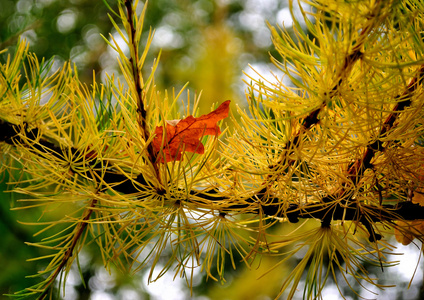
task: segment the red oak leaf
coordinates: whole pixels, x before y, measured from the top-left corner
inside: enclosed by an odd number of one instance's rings
[[[190,116],[184,119],[167,121],[165,133],[162,125],[155,128],[155,136],[152,143],[155,152],[157,153],[162,150],[166,159],[162,156],[158,161],[163,162],[178,161],[182,159],[182,153],[186,151],[200,154],[204,154],[204,147],[200,140],[201,137],[207,135],[213,135],[218,136],[221,132],[220,128],[217,126],[217,122],[227,117],[228,117],[230,100],[227,100],[221,104],[218,108],[210,113],[197,118]]]

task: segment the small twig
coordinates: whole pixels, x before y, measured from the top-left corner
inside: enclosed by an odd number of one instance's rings
[[[424,64],[419,70],[414,78],[410,82],[404,92],[396,97],[398,101],[393,110],[386,119],[382,125],[377,140],[368,144],[367,148],[364,153],[362,157],[353,163],[348,170],[348,178],[350,178],[352,182],[357,183],[363,175],[366,169],[372,168],[372,164],[371,162],[377,152],[380,152],[384,150],[383,142],[378,139],[385,137],[389,131],[393,129],[395,125],[395,122],[398,118],[401,112],[411,105],[412,101],[411,99],[412,95],[422,81],[424,77]]]
[[[139,114],[139,118],[138,122],[141,130],[144,135],[144,139],[148,140],[149,136],[149,132],[147,129],[146,119],[147,117],[147,112],[144,107],[145,101],[143,93],[142,79],[139,72],[138,67],[138,45],[135,44],[136,36],[136,31],[134,27],[134,23],[133,18],[134,18],[134,14],[132,6],[132,1],[126,0],[125,2],[125,6],[127,10],[127,20],[130,26],[129,39],[129,43],[131,48],[132,48],[130,60],[133,75],[134,79],[134,85],[136,90],[137,102],[137,111]]]
[[[49,292],[51,286],[54,282],[57,277],[74,254],[74,250],[84,231],[89,223],[88,220],[89,220],[94,209],[97,203],[97,199],[93,199],[90,205],[87,209],[86,214],[78,224],[78,228],[73,236],[71,244],[65,252],[64,256],[61,262],[54,272],[50,277],[45,289],[42,294],[38,297],[39,300],[43,300]]]
[[[132,1],[126,0],[124,4],[126,8],[127,12],[127,20],[130,26],[129,39],[129,45],[131,49],[131,55],[130,60],[136,93],[137,101],[137,120],[145,141],[148,141],[150,137],[150,133],[147,122],[147,112],[145,108],[146,101],[141,77],[138,66],[139,64],[139,60],[138,45],[136,45],[136,30],[134,26],[134,20],[135,14],[132,5]],[[159,172],[156,163],[156,155],[154,151],[152,143],[147,144],[147,150],[149,159],[154,166],[157,176]]]

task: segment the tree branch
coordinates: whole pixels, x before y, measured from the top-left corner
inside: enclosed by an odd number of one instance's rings
[[[411,80],[404,92],[396,97],[397,102],[393,110],[386,119],[384,123],[382,124],[379,135],[375,141],[369,143],[366,150],[361,158],[354,162],[350,167],[348,171],[348,178],[357,183],[364,173],[366,169],[372,168],[371,162],[377,152],[381,152],[384,151],[384,147],[383,143],[380,139],[387,136],[388,132],[394,128],[395,122],[398,118],[401,112],[411,105],[412,102],[411,97],[418,87],[422,82],[424,78],[424,64],[418,71],[416,76]]]
[[[362,204],[352,200],[346,201],[336,201],[330,196],[324,197],[321,202],[309,203],[305,205],[290,204],[287,210],[282,209],[283,199],[268,197],[266,203],[261,204],[259,199],[265,199],[266,195],[266,188],[263,188],[252,196],[241,200],[239,204],[222,205],[222,212],[228,213],[243,209],[250,213],[259,213],[261,209],[263,213],[269,216],[282,217],[287,217],[290,222],[298,222],[299,218],[308,218],[319,219],[323,221],[326,227],[328,220],[360,221],[367,226],[366,220],[373,222],[382,222],[400,220],[420,220],[424,219],[424,207],[409,201],[401,201],[394,205],[387,205],[379,206]],[[2,133],[0,140],[17,147],[26,147],[35,152],[42,152],[53,155],[58,158],[62,158],[62,153],[69,151],[39,136],[37,143],[27,144],[30,136],[37,136],[38,129],[26,130],[26,139],[22,138],[20,127],[0,119],[0,131]],[[126,194],[136,193],[140,191],[143,187],[147,189],[150,186],[141,173],[132,180],[128,179],[124,174],[114,173],[112,169],[108,172],[94,171],[98,176],[103,176],[102,178],[108,185],[112,185],[116,191]],[[198,199],[220,203],[225,202],[230,204],[229,197],[219,196],[219,191],[212,189],[201,191],[193,190],[189,191],[190,197],[194,197]],[[95,159],[89,162],[94,169],[98,163]],[[71,148],[71,153],[75,153],[81,150]],[[139,186],[135,187],[133,181],[137,182]],[[187,199],[187,201],[197,201],[192,199]],[[424,66],[420,71],[424,73]]]
[[[259,213],[261,209],[266,215],[280,217],[287,217],[290,222],[297,222],[299,218],[312,218],[322,220],[322,226],[329,226],[332,220],[359,221],[366,227],[370,234],[370,241],[378,240],[382,237],[375,233],[370,223],[383,222],[399,220],[419,220],[424,219],[424,207],[409,201],[402,201],[395,205],[389,205],[377,206],[360,203],[346,196],[344,201],[337,201],[333,199],[343,199],[338,195],[323,197],[320,202],[307,204],[302,206],[291,204],[287,210],[282,209],[282,199],[269,197],[266,186],[261,190],[257,192],[253,196],[246,199],[241,199],[241,204],[231,205],[223,205],[222,212],[227,213],[237,210],[244,209],[251,213]],[[40,135],[38,128],[28,129],[27,123],[22,127],[0,119],[0,140],[17,147],[21,146],[26,147],[35,153],[44,153],[63,160],[63,153],[70,153],[76,154],[82,150],[71,147],[71,149],[64,149]],[[113,169],[104,172],[100,169],[102,165],[95,159],[97,155],[93,154],[94,159],[86,162],[96,175],[114,188],[118,192],[130,194],[139,192],[143,188],[147,189],[149,185],[141,173],[135,178],[130,180],[123,174],[115,173]],[[424,79],[424,64],[418,71],[416,76],[411,80],[404,92],[396,97],[398,101],[392,111],[381,126],[379,138],[386,136],[394,127],[399,114],[412,104],[411,96]],[[371,162],[376,152],[385,150],[383,143],[379,139],[369,143],[362,157],[353,163],[348,170],[348,178],[357,183],[366,169],[372,167]],[[226,197],[220,197],[218,191],[209,189],[204,191],[189,191],[190,195],[204,200],[218,202],[230,200]],[[317,122],[318,109],[306,118],[304,128],[308,129]],[[292,144],[296,145],[300,136],[300,132],[292,139]],[[139,183],[138,187],[134,187],[134,182]]]
[[[135,13],[132,6],[133,1],[125,0],[124,4],[127,10],[127,20],[130,26],[129,37],[129,46],[131,49],[131,56],[129,60],[131,64],[133,79],[134,77],[134,83],[135,91],[137,99],[137,116],[140,129],[142,132],[144,140],[148,141],[150,137],[150,133],[147,122],[147,112],[145,108],[145,99],[142,78],[140,75],[139,64],[139,60],[138,45],[136,41],[136,30],[134,24]],[[149,159],[154,166],[157,177],[158,178],[159,171],[156,164],[156,155],[154,151],[152,143],[147,144],[147,151]]]
[[[77,225],[75,230],[75,234],[72,235],[72,239],[70,240],[70,244],[65,252],[63,257],[61,260],[60,264],[56,267],[54,272],[47,280],[46,288],[44,290],[37,299],[44,300],[49,292],[52,285],[55,281],[57,277],[66,265],[75,254],[74,252],[77,245],[88,224],[88,222],[95,207],[97,203],[97,199],[93,199],[90,204],[87,208],[86,212],[81,221]]]
[[[16,125],[0,119],[0,142],[5,142],[16,147],[25,147],[35,154],[44,153],[48,160],[50,155],[51,155],[60,160],[64,159],[66,153],[71,153],[75,156],[82,157],[75,163],[82,162],[83,156],[77,153],[86,152],[86,149],[77,149],[73,147],[68,148],[59,146],[59,143],[52,142],[47,138],[40,135],[38,128],[28,129],[27,125],[22,126]],[[105,164],[101,164],[99,160],[95,159],[98,157],[97,153],[90,153],[90,156],[94,158],[85,160],[86,165],[91,168],[98,178],[102,178],[108,185],[112,184],[115,190],[119,192],[129,194],[138,192],[144,187],[148,188],[148,184],[141,173],[138,175],[135,180],[131,180],[123,174],[116,173],[113,169],[113,163],[108,164],[111,166],[108,170],[104,171]],[[139,186],[135,187],[133,181],[138,182]],[[79,173],[78,169],[73,171]],[[87,174],[78,174],[82,176]]]

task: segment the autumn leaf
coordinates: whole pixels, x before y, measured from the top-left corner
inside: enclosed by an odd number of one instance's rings
[[[200,154],[204,154],[204,145],[201,143],[200,138],[206,135],[213,135],[218,136],[221,132],[220,128],[217,126],[217,122],[227,117],[228,117],[230,101],[229,99],[221,104],[218,108],[210,113],[197,118],[190,116],[184,119],[166,121],[166,129],[164,134],[164,126],[159,126],[155,128],[155,136],[152,143],[155,153],[158,153],[162,150],[164,154],[158,161],[162,162],[178,161],[182,159],[182,153],[186,151]]]

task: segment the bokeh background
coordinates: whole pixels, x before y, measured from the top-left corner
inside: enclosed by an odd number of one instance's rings
[[[156,30],[146,65],[151,66],[154,59],[162,48],[159,68],[156,74],[156,83],[161,89],[180,90],[187,82],[191,95],[202,92],[200,114],[209,112],[212,105],[229,99],[243,107],[246,103],[244,93],[249,76],[258,77],[253,69],[266,78],[272,79],[272,72],[278,75],[278,71],[269,63],[269,55],[277,55],[273,49],[266,21],[273,25],[285,25],[287,30],[291,31],[291,18],[287,1],[269,0],[209,0],[189,1],[154,0],[149,3],[145,22],[146,36],[150,27]],[[119,73],[115,52],[105,43],[100,34],[108,37],[109,33],[119,40],[119,36],[109,22],[107,5],[100,0],[0,0],[0,49],[9,48],[11,53],[19,38],[26,38],[31,44],[30,51],[35,52],[39,58],[54,59],[56,68],[69,60],[76,64],[80,80],[89,84],[93,81],[93,69],[97,80],[105,80],[106,74]],[[257,281],[257,277],[276,263],[272,258],[265,258],[250,271],[242,265],[235,271],[229,265],[225,282],[206,281],[204,275],[199,272],[195,277],[192,296],[185,285],[185,281],[177,278],[170,272],[157,282],[147,285],[147,276],[142,271],[132,276],[113,270],[110,275],[104,268],[94,245],[85,248],[79,258],[85,284],[81,279],[76,266],[70,273],[67,281],[65,299],[70,300],[83,299],[100,300],[125,299],[129,300],[154,299],[214,299],[273,299],[278,293],[283,275],[293,266],[280,266],[279,276],[269,276]],[[48,253],[24,243],[39,240],[42,236],[32,236],[41,228],[23,225],[22,222],[36,220],[41,211],[11,210],[23,196],[9,192],[7,173],[3,175],[0,185],[0,294],[17,291],[38,282],[37,278],[25,278],[43,269],[44,261],[25,261]],[[404,257],[395,257],[394,260],[404,260],[399,269],[382,272],[377,268],[368,267],[383,282],[398,284],[398,288],[381,292],[377,299],[420,299],[423,271],[420,263],[411,288],[406,289],[416,266],[420,253],[416,246],[403,247],[399,244],[399,252],[409,254]],[[325,300],[340,299],[339,294],[335,285],[330,282],[324,292]],[[343,283],[347,299],[359,299]],[[362,292],[362,296],[376,298],[372,293]],[[106,0],[113,9],[117,6],[110,0]],[[2,54],[0,60],[5,61],[6,55]],[[287,230],[283,226],[274,230]]]

